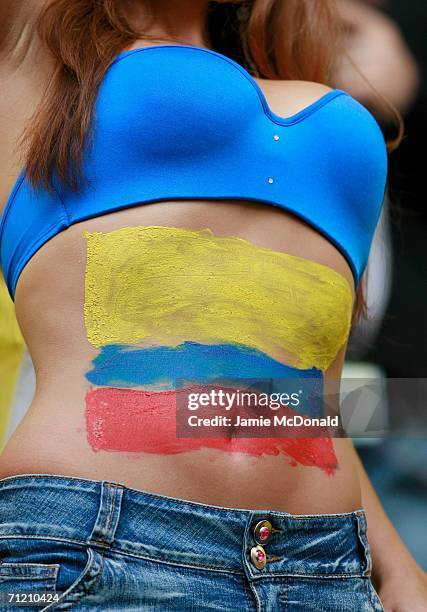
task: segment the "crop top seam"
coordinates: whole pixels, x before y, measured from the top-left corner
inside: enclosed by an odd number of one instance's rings
[[[289,117],[281,117],[272,110],[265,95],[253,77],[241,66],[238,63],[224,55],[220,54],[214,50],[184,45],[167,45],[166,48],[181,48],[205,52],[225,62],[235,69],[246,79],[257,95],[262,105],[264,113],[270,120],[278,125],[286,126],[295,125],[313,114],[331,101],[342,95],[349,96],[346,91],[338,89],[332,89],[307,106]],[[148,46],[130,50],[123,55],[115,58],[111,63],[109,68],[133,55],[149,50],[164,49],[166,46],[158,45],[156,46]]]
[[[3,235],[4,227],[11,208],[13,203],[16,198],[25,179],[25,167],[20,172],[13,188],[5,205],[5,207],[1,216],[0,229],[0,245],[1,241]]]
[[[60,219],[61,223],[56,222],[47,229],[43,234],[38,236],[36,240],[27,245],[27,247],[19,259],[18,264],[14,267],[19,273],[16,279],[11,279],[13,286],[13,301],[14,299],[17,282],[27,265],[38,251],[49,241],[49,239],[45,240],[46,236],[47,236],[57,229],[63,231],[69,227],[66,220],[61,215]],[[35,245],[40,245],[35,250],[33,249]],[[52,234],[51,237],[52,238],[57,234]],[[21,262],[25,262],[22,267]],[[27,256],[31,253],[30,257]],[[12,296],[12,290],[11,292],[11,298]]]
[[[4,226],[13,204],[25,180],[25,173],[26,165],[21,170],[19,174],[15,184],[6,203],[5,207],[1,216],[0,229],[0,245],[3,236]],[[63,209],[65,215],[65,219],[61,218],[66,223],[68,227],[71,223],[70,218],[65,204],[57,188],[53,184],[52,186],[53,190],[61,205]]]
[[[67,225],[67,227],[69,227],[71,223],[69,214],[64,201],[63,200],[58,189],[54,186],[53,187],[54,191],[63,209],[65,216],[65,221]]]
[[[278,125],[285,126],[290,126],[295,125],[306,119],[334,100],[339,96],[348,95],[346,92],[339,90],[333,90],[316,100],[307,108],[297,112],[294,117],[280,119],[278,116],[275,116],[268,105],[266,99],[262,97],[258,91],[257,92],[266,115],[270,120]]]

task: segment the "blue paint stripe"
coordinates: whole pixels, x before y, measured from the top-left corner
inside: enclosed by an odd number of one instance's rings
[[[164,388],[175,389],[181,380],[183,384],[194,383],[208,383],[218,379],[253,378],[257,379],[280,378],[322,378],[322,372],[315,368],[304,370],[297,369],[278,362],[260,351],[241,345],[206,345],[193,342],[186,342],[175,347],[159,346],[145,348],[141,347],[130,347],[126,345],[108,345],[103,347],[98,355],[93,361],[94,367],[85,377],[92,383],[99,386],[131,387],[152,384],[165,384]]]

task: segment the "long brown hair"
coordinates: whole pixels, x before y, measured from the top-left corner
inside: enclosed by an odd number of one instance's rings
[[[24,133],[22,142],[26,149],[26,175],[34,186],[42,184],[49,190],[54,170],[61,181],[76,190],[81,180],[82,157],[86,141],[90,138],[93,110],[98,88],[105,72],[116,55],[139,39],[151,39],[146,33],[149,25],[151,0],[145,0],[147,21],[142,28],[132,24],[124,9],[130,7],[132,0],[50,0],[38,18],[37,29],[41,41],[53,57],[55,68],[46,93],[28,128]],[[238,3],[211,3],[208,20],[209,35],[215,49],[234,58],[255,76],[262,78],[312,81],[326,84],[331,82],[335,61],[340,51],[340,28],[334,0],[244,0]],[[363,311],[363,291],[360,283],[355,311],[359,313]]]

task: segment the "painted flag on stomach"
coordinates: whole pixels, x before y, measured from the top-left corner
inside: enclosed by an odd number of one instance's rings
[[[258,247],[240,238],[217,237],[208,230],[195,231],[179,228],[153,226],[125,228],[106,233],[85,233],[88,242],[85,286],[85,322],[88,340],[99,352],[86,376],[91,385],[86,400],[87,439],[94,450],[169,453],[186,452],[205,447],[260,456],[284,454],[299,464],[320,467],[329,473],[337,464],[330,438],[294,439],[279,438],[247,439],[178,439],[175,434],[177,398],[193,389],[235,381],[258,381],[258,390],[267,381],[292,380],[313,381],[317,396],[321,396],[323,373],[333,361],[348,336],[353,297],[346,279],[330,268],[305,259]],[[309,410],[315,414],[319,408],[314,403]]]

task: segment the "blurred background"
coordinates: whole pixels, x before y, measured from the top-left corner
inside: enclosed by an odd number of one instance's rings
[[[337,0],[338,9],[346,31],[346,51],[340,60],[333,86],[346,90],[371,110],[388,138],[395,138],[397,130],[393,115],[380,99],[383,95],[398,109],[405,121],[404,138],[399,148],[389,155],[389,184],[383,211],[374,240],[368,265],[367,290],[368,318],[357,325],[352,334],[344,374],[346,378],[382,378],[387,386],[388,379],[409,379],[427,382],[427,217],[424,144],[427,140],[427,2],[423,0]],[[407,436],[403,434],[395,436],[354,440],[361,457],[386,510],[401,536],[420,565],[427,571],[427,440],[425,436]],[[14,317],[13,305],[0,278],[0,447],[4,444],[26,411],[33,395],[35,386],[34,372]],[[385,408],[387,420],[411,411],[410,398],[389,391]]]
[[[405,123],[404,138],[398,149],[389,155],[389,184],[384,208],[371,251],[367,279],[368,320],[357,325],[352,335],[344,377],[360,374],[365,378],[383,376],[389,388],[386,398],[387,417],[390,423],[413,413],[410,390],[416,386],[426,388],[427,376],[427,213],[425,144],[427,140],[427,2],[419,0],[340,0],[347,33],[347,53],[369,82],[363,79],[348,58],[343,57],[335,85],[347,90],[368,107],[378,120],[387,138],[396,136],[396,126],[391,115],[375,94],[370,85],[392,102],[402,115]],[[401,434],[380,439],[354,440],[362,460],[389,516],[418,563],[427,571],[427,443],[425,426],[418,436]],[[427,416],[427,401],[423,400],[424,424]],[[395,379],[409,379],[406,386]],[[397,394],[397,388],[407,390]]]

